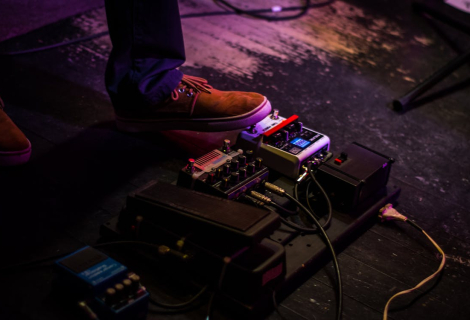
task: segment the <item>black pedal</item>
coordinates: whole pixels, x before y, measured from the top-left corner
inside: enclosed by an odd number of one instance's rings
[[[272,212],[256,208],[245,204],[216,197],[173,185],[155,181],[129,195],[127,199],[126,210],[120,215],[120,225],[123,230],[135,228],[136,217],[141,216],[144,220],[152,222],[172,232],[180,234],[192,234],[194,238],[199,236],[217,242],[230,242],[231,244],[250,245],[259,241],[268,236],[279,227],[280,223],[278,215]]]
[[[242,194],[258,187],[262,182],[267,180],[269,172],[262,158],[254,157],[251,150],[244,151],[242,150],[232,151],[230,148],[230,140],[225,140],[222,148],[213,150],[209,153],[195,160],[190,158],[186,167],[182,168],[179,174],[177,185],[220,197],[227,199],[236,199]]]
[[[353,143],[346,148],[339,156],[330,158],[327,162],[320,166],[316,174],[316,178],[328,194],[335,208],[344,212],[353,210],[370,197],[386,186],[394,159],[386,156],[357,143]]]

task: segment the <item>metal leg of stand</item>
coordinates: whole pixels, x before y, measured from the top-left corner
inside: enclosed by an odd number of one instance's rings
[[[400,98],[393,101],[393,107],[395,111],[406,111],[407,107],[417,98],[427,91],[443,79],[461,66],[468,61],[470,61],[470,51],[467,52],[459,56],[452,60],[446,65],[437,71],[427,79],[418,85],[406,94]]]
[[[415,12],[419,14],[426,14],[446,24],[467,34],[470,35],[470,27],[468,24],[464,24],[456,20],[451,16],[444,14],[438,10],[424,3],[412,3],[412,7]]]

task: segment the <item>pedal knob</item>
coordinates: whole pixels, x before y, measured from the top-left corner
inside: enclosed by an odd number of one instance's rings
[[[256,134],[257,133],[256,126],[257,125],[252,125],[248,130],[248,132],[252,134]]]
[[[248,150],[245,152],[246,156],[247,162],[251,162],[253,157],[253,150]]]
[[[283,130],[280,132],[282,136],[282,140],[287,141],[289,140],[289,131],[285,130]]]
[[[247,169],[245,168],[240,168],[239,173],[239,177],[241,180],[246,178],[247,176]]]
[[[239,181],[239,172],[232,172],[231,175],[231,181],[233,184],[237,184]]]
[[[223,168],[220,168],[220,167],[216,169],[215,174],[216,179],[221,179],[223,176]]]
[[[230,184],[230,177],[224,177],[221,182],[221,185],[223,189],[225,189],[229,188]]]
[[[231,169],[231,165],[227,163],[227,165],[226,163],[223,167],[223,175],[230,175]]]
[[[239,167],[239,161],[237,160],[232,160],[231,165],[231,170],[234,171],[238,171]]]
[[[293,132],[297,131],[297,129],[294,123],[293,123],[289,125],[288,125],[287,129],[289,132]]]
[[[210,172],[212,173],[209,173],[206,181],[208,182],[206,183],[213,184],[214,184],[216,180],[216,174],[214,172]]]
[[[273,109],[272,116],[271,114],[271,119],[276,120],[278,120],[279,116],[279,110],[277,109]]]
[[[245,167],[246,165],[247,160],[246,156],[242,155],[239,155],[238,158],[239,166],[241,167]]]
[[[279,132],[278,132],[274,134],[270,140],[274,143],[274,145],[280,144],[278,143],[282,141],[283,141],[283,135]]]
[[[113,288],[107,288],[105,292],[105,303],[108,305],[112,305],[116,303],[117,301],[116,290]]]
[[[122,283],[124,287],[124,292],[126,296],[129,296],[133,294],[132,289],[132,281],[129,279],[124,279]]]
[[[116,292],[116,296],[119,301],[125,298],[124,291],[124,285],[120,283],[116,283],[118,284],[115,284],[114,288]]]
[[[140,276],[134,274],[128,278],[132,281],[132,289],[135,293],[140,287]]]
[[[298,133],[301,133],[303,130],[303,123],[301,122],[297,122],[296,124],[295,122],[296,129]]]
[[[195,161],[194,159],[190,158],[187,163],[186,169],[189,173],[193,173],[195,169],[194,167]]]
[[[254,163],[249,163],[251,164],[248,164],[246,171],[250,174],[254,174],[256,172],[256,168]]]
[[[263,159],[259,157],[255,159],[255,168],[259,170],[260,169],[262,168],[263,160]]]
[[[222,151],[227,154],[230,152],[230,141],[229,139],[225,139],[223,144]]]

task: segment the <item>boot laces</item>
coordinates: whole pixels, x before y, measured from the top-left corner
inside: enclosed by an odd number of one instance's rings
[[[208,84],[208,81],[202,78],[186,75],[184,74],[179,86],[173,90],[171,97],[174,101],[178,100],[180,94],[186,93],[187,97],[192,97],[196,92],[196,96],[202,92],[208,93],[210,94],[213,87]]]

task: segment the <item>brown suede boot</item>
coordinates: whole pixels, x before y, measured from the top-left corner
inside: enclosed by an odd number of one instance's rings
[[[3,102],[0,97],[0,166],[11,166],[24,164],[29,160],[31,152],[31,145],[29,141],[3,110],[4,106]]]
[[[211,87],[205,79],[184,75],[182,81],[167,100],[154,106],[144,113],[137,114],[130,108],[126,111],[116,111],[116,121],[118,129],[129,132],[172,130],[215,131],[225,131],[239,129],[253,125],[265,118],[271,112],[271,106],[267,98],[257,93],[250,92],[220,91]]]

